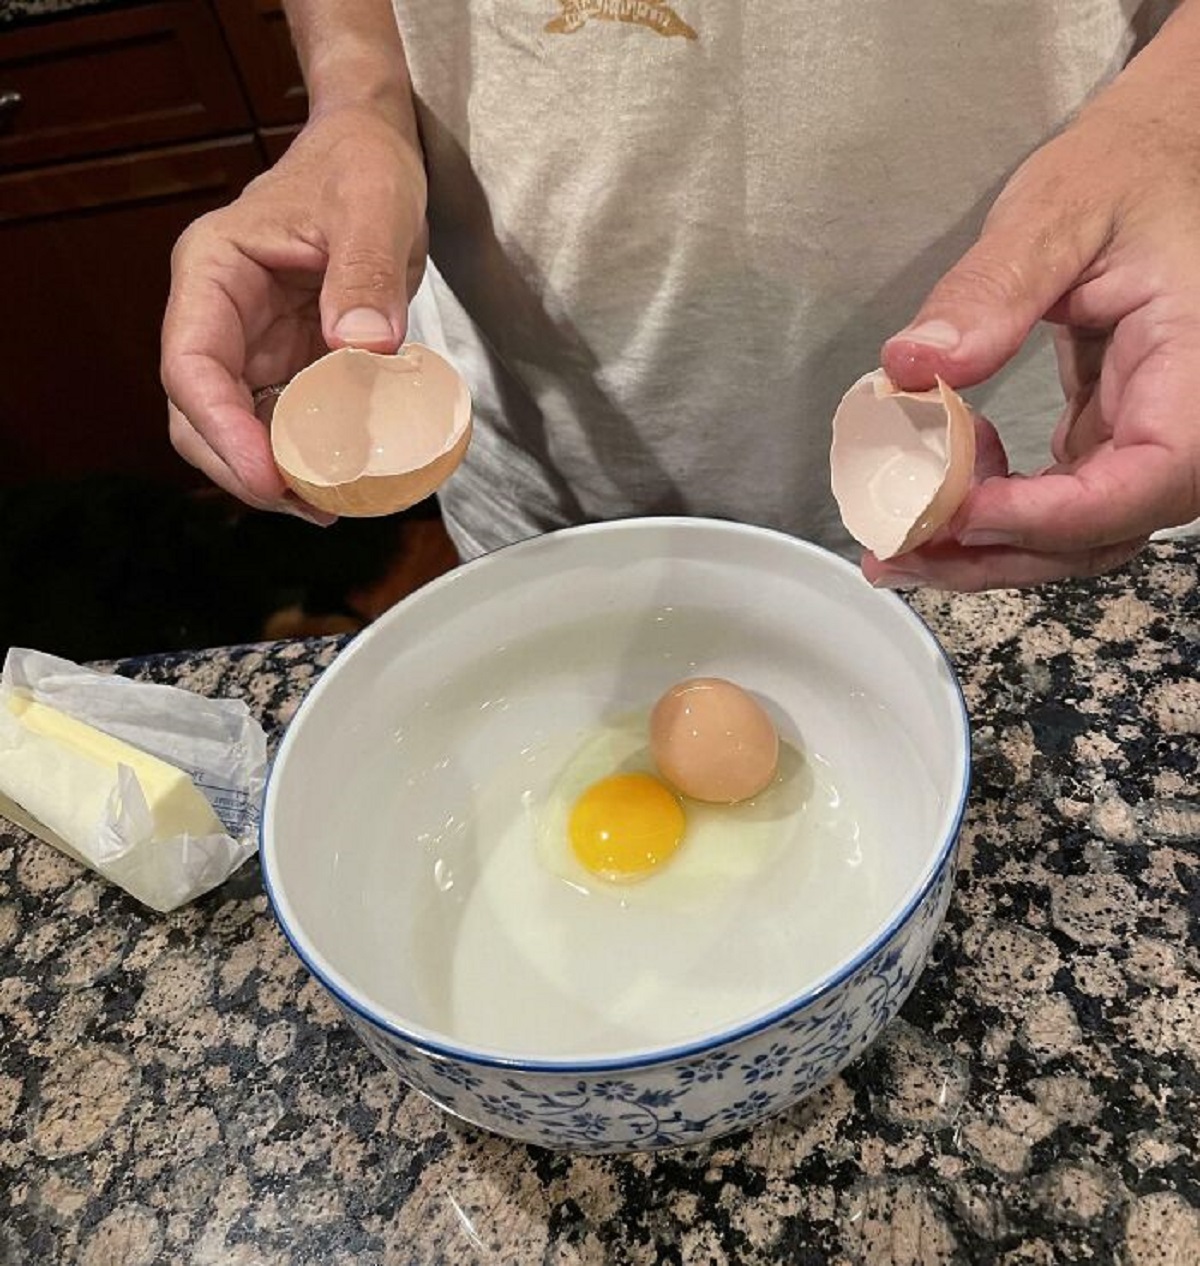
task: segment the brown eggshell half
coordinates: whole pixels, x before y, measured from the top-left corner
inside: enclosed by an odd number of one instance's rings
[[[834,416],[831,455],[831,486],[847,531],[882,560],[907,552],[924,543],[953,516],[969,491],[975,462],[975,424],[971,408],[939,378],[935,390],[919,393],[899,392],[881,368],[861,378],[844,396]]]
[[[656,703],[650,716],[650,748],[660,775],[678,791],[697,800],[715,803],[736,803],[758,794],[771,783],[778,764],[779,739],[773,722],[758,701],[734,683],[720,678],[691,678],[673,685]]]
[[[414,342],[393,355],[348,348],[333,351],[297,374],[280,394],[270,423],[273,455],[285,482],[309,504],[341,516],[366,517],[396,513],[428,497],[454,472],[466,452],[471,432],[471,399],[464,380],[448,362],[432,350]]]

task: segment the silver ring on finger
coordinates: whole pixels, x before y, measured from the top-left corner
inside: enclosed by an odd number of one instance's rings
[[[252,405],[256,408],[265,400],[278,398],[287,386],[287,382],[278,382],[251,390]]]

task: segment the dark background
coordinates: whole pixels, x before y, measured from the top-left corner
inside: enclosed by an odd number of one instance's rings
[[[406,592],[457,561],[431,503],[397,519],[340,523],[328,529],[248,510],[212,489],[171,450],[158,368],[160,323],[168,291],[170,248],[192,219],[235,198],[245,184],[277,161],[307,117],[306,97],[279,0],[0,0],[0,600],[0,647],[27,645],[82,661],[360,628]]]

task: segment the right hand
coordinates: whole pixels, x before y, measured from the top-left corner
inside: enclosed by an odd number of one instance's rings
[[[195,221],[181,236],[172,254],[172,284],[163,325],[161,373],[168,399],[171,441],[180,454],[225,490],[256,508],[287,511],[323,524],[333,520],[287,491],[273,460],[267,428],[255,415],[252,392],[285,381],[329,349],[350,345],[382,352],[396,352],[406,334],[408,303],[423,275],[427,243],[425,174],[420,153],[382,113],[366,108],[342,108],[313,116],[277,164],[250,183],[236,201]]]

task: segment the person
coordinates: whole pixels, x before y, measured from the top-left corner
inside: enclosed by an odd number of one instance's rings
[[[440,494],[446,525],[464,558],[564,524],[636,514],[708,514],[768,525],[849,551],[829,490],[829,422],[842,391],[879,362],[902,389],[976,388],[975,402],[1001,429],[981,424],[977,481],[949,528],[928,545],[884,564],[867,554],[861,567],[874,584],[979,589],[1099,573],[1128,561],[1155,531],[1200,516],[1200,0],[1004,0],[715,3],[711,0],[395,0],[289,0],[287,14],[310,96],[310,118],[285,155],[230,204],[193,223],[177,243],[161,353],[174,445],[187,459],[246,502],[328,521],[284,491],[252,393],[284,380],[327,349],[351,344],[390,353],[408,334],[438,347],[466,374],[477,421],[468,459]]]

